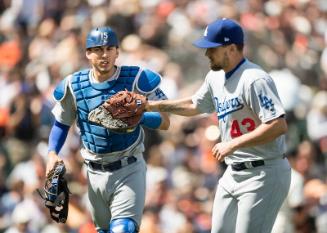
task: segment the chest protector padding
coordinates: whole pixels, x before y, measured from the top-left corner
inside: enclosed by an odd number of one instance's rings
[[[118,92],[126,89],[131,91],[135,77],[139,71],[139,67],[129,66],[122,66],[120,72],[119,76],[116,80],[99,83],[91,83],[89,77],[90,70],[84,70],[74,73],[70,83],[76,100],[77,110],[77,122],[80,129],[81,136],[84,146],[89,150],[97,154],[107,153],[125,150],[135,142],[139,136],[140,132],[140,125],[132,132],[124,134],[119,134],[112,132],[101,126],[95,124],[88,121],[88,116],[89,112],[103,103],[107,99]]]

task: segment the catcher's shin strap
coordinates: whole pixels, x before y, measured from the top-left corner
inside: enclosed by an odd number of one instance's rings
[[[123,167],[133,163],[137,161],[137,158],[133,156],[128,156],[130,157],[124,157],[123,159],[113,162],[105,164],[101,163],[98,163],[90,161],[87,163],[89,167],[93,170],[107,171],[112,172],[120,169]]]

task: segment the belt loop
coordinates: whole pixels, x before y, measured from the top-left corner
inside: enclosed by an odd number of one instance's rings
[[[121,159],[121,167],[123,167],[129,164],[128,162],[128,158],[129,157],[125,156]]]
[[[252,168],[254,167],[251,161],[247,161],[245,162],[244,163],[244,164],[247,169]]]

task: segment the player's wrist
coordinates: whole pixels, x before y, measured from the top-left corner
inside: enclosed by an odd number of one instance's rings
[[[58,156],[55,150],[49,150],[48,153],[48,157],[53,157],[53,156],[57,157]]]
[[[147,101],[145,107],[145,112],[152,112],[153,111],[153,107],[154,101]]]
[[[62,160],[57,154],[55,151],[50,151],[48,152],[47,161],[46,170],[46,174],[48,174],[48,172],[52,169],[54,165],[57,161],[61,161]]]
[[[61,160],[57,153],[54,151],[49,151],[48,154],[47,159],[47,163],[52,163],[56,161]]]
[[[230,143],[230,144],[232,151],[238,150],[239,149],[241,144],[240,145],[240,141],[239,138],[235,138],[231,140]]]
[[[144,112],[145,110],[145,112],[150,111],[149,102],[148,100],[145,104]]]

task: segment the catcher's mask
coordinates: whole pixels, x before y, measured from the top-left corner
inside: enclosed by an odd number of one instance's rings
[[[99,28],[92,29],[88,34],[86,40],[86,49],[96,47],[103,46],[107,46],[114,47],[114,46],[118,47],[119,45],[118,39],[116,33],[109,27],[97,27]]]

